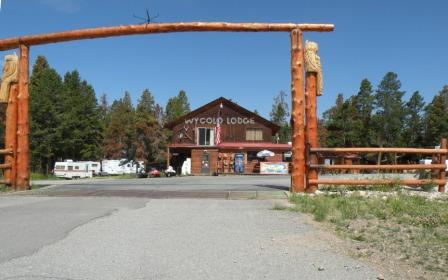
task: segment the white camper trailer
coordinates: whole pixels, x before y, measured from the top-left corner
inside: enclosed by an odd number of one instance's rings
[[[103,160],[101,164],[102,166],[102,174],[107,175],[113,175],[134,174],[146,171],[145,170],[144,162],[143,161],[135,162],[131,160],[131,161],[124,159],[120,159],[122,160]]]
[[[77,163],[84,163],[88,165],[88,170],[92,171],[92,172],[94,176],[98,176],[101,175],[101,164],[100,162],[90,161],[80,161]]]
[[[92,178],[93,174],[93,170],[89,169],[89,164],[88,164],[84,162],[74,162],[71,160],[67,160],[63,162],[56,162],[55,164],[54,171],[54,175],[60,178],[72,179],[87,178]]]

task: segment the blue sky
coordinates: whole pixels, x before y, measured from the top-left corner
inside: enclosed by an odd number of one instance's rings
[[[143,16],[147,7],[153,15],[159,13],[158,22],[203,21],[256,22],[334,23],[336,27],[334,33],[305,33],[305,39],[318,41],[324,72],[324,95],[317,100],[320,114],[334,104],[336,95],[343,92],[345,97],[356,93],[363,78],[367,78],[376,86],[387,71],[393,71],[397,73],[407,97],[418,89],[428,102],[448,81],[448,21],[446,16],[448,1],[423,1],[343,0],[339,1],[265,0],[174,0],[127,0],[2,0],[2,8],[0,12],[0,38],[84,28],[139,23],[132,13]],[[51,65],[62,75],[67,71],[77,69],[82,77],[94,86],[97,96],[106,93],[110,101],[121,97],[127,89],[135,102],[142,91],[147,88],[153,93],[157,102],[164,106],[168,98],[177,94],[183,88],[188,94],[193,109],[220,96],[230,98],[250,110],[257,109],[263,116],[268,117],[273,98],[281,89],[290,94],[290,46],[288,33],[173,33],[168,34],[130,36],[72,42],[31,47],[32,63],[37,55],[45,55]],[[8,52],[0,52],[1,57]]]

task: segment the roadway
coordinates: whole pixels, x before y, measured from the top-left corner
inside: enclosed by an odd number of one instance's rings
[[[376,279],[379,274],[378,270],[367,264],[348,256],[336,245],[337,239],[309,224],[306,217],[296,212],[272,210],[277,203],[287,204],[286,199],[274,200],[275,196],[245,197],[255,199],[232,199],[229,193],[270,194],[283,193],[289,184],[289,177],[230,176],[226,177],[195,177],[121,180],[106,179],[62,181],[42,189],[13,194],[0,195],[0,279],[224,279]],[[186,194],[212,194],[204,199],[197,195],[192,198],[173,195],[180,192]],[[216,199],[213,195],[226,192],[229,196]],[[153,195],[160,192],[172,194],[164,196]]]

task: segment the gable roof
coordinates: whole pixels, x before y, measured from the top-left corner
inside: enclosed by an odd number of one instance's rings
[[[280,128],[279,126],[268,120],[254,113],[231,101],[223,97],[219,97],[219,98],[212,101],[188,113],[169,123],[165,124],[165,128],[171,129],[178,124],[197,115],[207,111],[215,106],[219,106],[222,102],[223,105],[243,114],[254,118],[255,121],[264,125],[272,129],[272,134],[275,134]]]

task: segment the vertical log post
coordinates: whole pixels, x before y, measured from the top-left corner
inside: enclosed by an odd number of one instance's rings
[[[5,155],[5,163],[11,165],[11,168],[5,169],[4,174],[5,179],[10,182],[10,186],[15,190],[17,188],[16,183],[16,160],[17,152],[16,154],[17,144],[17,116],[18,112],[17,103],[18,90],[19,90],[18,84],[12,84],[10,88],[9,97],[8,103],[6,111],[5,130],[5,149],[12,149],[12,154]]]
[[[305,98],[303,82],[304,72],[304,60],[302,32],[300,29],[294,29],[291,33],[291,86],[292,108],[291,118],[292,136],[292,163],[291,186],[291,192],[305,192],[305,175],[306,171],[305,150],[305,129],[304,120],[305,108],[304,106]]]
[[[314,148],[318,148],[317,117],[317,72],[307,72],[306,75],[305,106],[306,110],[306,143],[309,147]],[[313,193],[318,189],[316,184],[309,185],[309,180],[314,179],[318,179],[318,170],[314,168],[309,168],[309,165],[307,167],[306,188],[306,192]],[[314,164],[318,164],[317,159],[316,153],[310,153],[308,158],[306,159],[308,164]]]
[[[441,192],[445,192],[446,176],[445,168],[443,169],[441,169],[439,173],[439,179],[443,180],[444,182],[445,183],[438,186],[438,191]],[[440,144],[440,149],[447,149],[447,140],[446,138],[442,138]],[[440,164],[446,164],[446,154],[440,154]]]
[[[17,190],[28,190],[30,185],[29,168],[29,93],[28,89],[29,77],[29,47],[22,44],[19,47],[20,54],[19,55],[19,68],[18,83],[19,87],[18,100],[18,119],[17,142]]]

